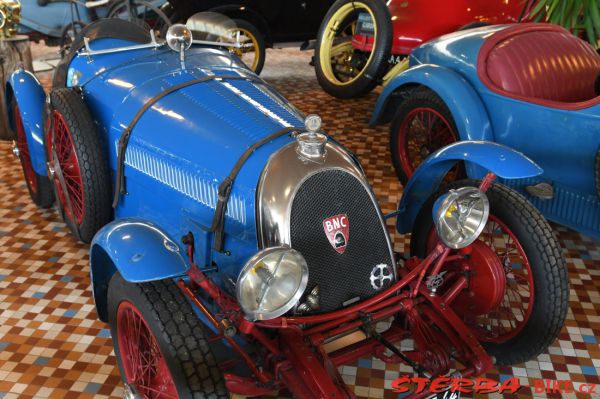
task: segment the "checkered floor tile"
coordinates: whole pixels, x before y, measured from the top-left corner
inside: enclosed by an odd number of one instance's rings
[[[55,212],[38,210],[29,200],[19,164],[10,154],[10,144],[0,143],[0,399],[27,398],[117,398],[123,393],[107,325],[97,321],[89,285],[87,248],[71,236]],[[570,307],[566,324],[558,340],[543,354],[528,363],[493,370],[486,377],[502,380],[517,375],[524,384],[532,384],[535,379],[571,380],[578,384],[600,384],[600,243],[567,229],[555,226],[567,258],[571,285]],[[265,77],[304,112],[321,114],[326,130],[359,156],[384,212],[394,211],[402,192],[402,187],[397,180],[390,162],[387,127],[368,128],[368,122],[377,94],[373,93],[359,100],[339,101],[325,95],[316,82],[308,66],[309,54],[288,50],[269,51]],[[360,398],[394,398],[398,396],[390,389],[391,381],[407,370],[403,367],[387,364],[375,359],[363,359],[341,368],[344,379]],[[407,252],[408,237],[394,235],[396,251]],[[535,394],[531,389],[522,389],[515,397],[562,397],[558,395]],[[564,397],[589,398],[591,395],[571,394]]]

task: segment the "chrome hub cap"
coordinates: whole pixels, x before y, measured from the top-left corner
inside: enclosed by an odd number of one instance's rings
[[[123,399],[143,399],[142,395],[139,392],[135,384],[129,384],[125,383],[124,386]]]

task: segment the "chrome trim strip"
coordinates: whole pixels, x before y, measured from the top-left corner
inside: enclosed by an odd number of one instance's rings
[[[375,196],[359,166],[345,150],[335,143],[330,142],[326,143],[326,156],[321,160],[317,161],[304,158],[297,153],[297,142],[292,142],[283,147],[270,157],[261,175],[257,188],[256,208],[257,234],[259,248],[267,248],[272,246],[291,245],[290,225],[291,209],[296,193],[305,180],[317,173],[329,170],[340,170],[348,173],[357,179],[368,193],[379,216],[381,226],[384,230],[389,250],[390,259],[395,262],[393,247],[382,213]],[[395,265],[390,265],[393,269],[396,273]]]

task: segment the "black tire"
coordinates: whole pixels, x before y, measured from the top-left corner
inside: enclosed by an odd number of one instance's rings
[[[125,376],[119,345],[116,317],[119,306],[123,301],[127,301],[137,309],[144,319],[157,343],[175,384],[180,398],[229,398],[223,377],[207,340],[206,328],[200,321],[181,291],[172,280],[167,280],[138,284],[127,283],[119,273],[115,273],[110,282],[108,290],[108,315],[115,352],[121,376]]]
[[[33,168],[32,162],[30,158],[26,135],[16,99],[13,97],[11,101],[11,107],[13,118],[13,125],[15,128],[15,142],[19,152],[19,160],[24,174],[24,178],[30,196],[33,202],[40,208],[50,208],[54,202],[54,197],[53,186],[47,176],[38,174]]]
[[[52,143],[52,135],[50,129],[50,115],[59,114],[67,127],[72,143],[81,177],[82,196],[83,202],[80,206],[82,210],[81,217],[71,213],[65,201],[61,200],[61,186],[58,178],[54,178],[54,189],[59,210],[70,230],[84,243],[89,243],[100,228],[111,221],[112,215],[110,175],[102,141],[98,135],[91,116],[80,94],[77,90],[69,88],[61,88],[50,91],[50,105],[47,109],[44,119],[46,136],[46,149],[51,165],[55,165],[51,149]],[[52,121],[52,127],[56,127],[56,122]]]
[[[503,222],[516,236],[528,258],[531,267],[534,289],[534,301],[531,316],[520,332],[513,338],[501,343],[481,342],[489,354],[495,357],[498,365],[507,365],[520,363],[530,360],[544,351],[557,337],[564,323],[568,307],[569,293],[568,275],[564,257],[558,241],[550,226],[537,209],[532,206],[522,195],[501,184],[495,183],[486,193],[490,203],[490,212]],[[421,211],[416,221],[411,240],[411,253],[420,257],[426,256],[426,243],[428,235],[433,227],[432,208],[434,200],[449,189],[467,186],[479,187],[479,180],[462,180],[451,184],[430,199]]]
[[[234,19],[233,21],[237,27],[244,30],[254,37],[256,41],[258,47],[256,52],[257,56],[256,64],[254,67],[251,65],[247,65],[250,69],[254,71],[257,75],[260,74],[264,66],[265,61],[266,57],[266,45],[264,36],[254,25],[249,22],[245,20],[239,19]]]
[[[171,20],[160,8],[156,7],[149,2],[144,0],[123,0],[113,2],[107,13],[107,18],[117,18],[124,19],[144,28],[151,29],[160,34],[161,37],[165,37],[166,31],[171,24]],[[142,10],[142,16],[132,12],[127,16],[127,4],[128,2],[132,3],[131,7]],[[155,17],[153,21],[151,17]]]
[[[482,27],[489,26],[489,23],[479,21],[475,21],[465,25],[458,29],[458,31],[462,31],[466,30],[471,29]]]
[[[369,9],[374,18],[377,29],[374,50],[362,68],[363,73],[352,81],[345,83],[339,80],[333,72],[330,60],[326,60],[325,51],[330,52],[323,46],[333,46],[327,39],[328,27],[332,19],[341,8],[353,2],[352,0],[337,0],[331,7],[324,18],[319,29],[317,39],[315,51],[315,72],[320,85],[328,94],[341,99],[357,98],[368,93],[380,83],[380,79],[386,71],[391,50],[393,29],[389,10],[385,2],[378,0],[361,0]],[[339,27],[343,29],[346,24],[342,23]],[[359,15],[351,15],[356,19]],[[342,22],[348,22],[345,18]]]
[[[7,123],[6,126],[6,130],[1,128],[0,129],[0,141],[9,141],[16,140],[16,134],[9,123]],[[10,114],[11,113],[7,114],[10,115]]]
[[[420,87],[412,90],[407,99],[401,102],[395,114],[390,127],[390,147],[393,166],[400,181],[405,186],[412,175],[413,171],[408,169],[403,165],[404,154],[408,149],[402,147],[400,141],[404,142],[403,137],[400,137],[402,124],[412,111],[421,108],[430,109],[439,114],[445,119],[450,128],[455,142],[459,137],[455,121],[449,109],[445,103],[436,93],[429,89],[424,87]],[[464,178],[464,165],[460,162],[451,172],[454,178]],[[442,145],[430,146],[426,149],[430,153],[452,142],[448,139]]]
[[[83,21],[73,21],[65,26],[62,30],[59,45],[59,52],[61,59],[70,53],[70,48],[74,40],[77,35],[86,25]]]

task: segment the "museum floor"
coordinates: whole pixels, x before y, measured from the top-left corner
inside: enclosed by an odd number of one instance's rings
[[[0,399],[31,398],[119,398],[123,393],[107,326],[97,320],[89,284],[87,246],[77,242],[69,233],[55,211],[38,211],[29,198],[18,161],[11,155],[9,143],[1,142],[0,150]],[[308,62],[310,55],[293,50],[270,50],[263,77],[272,83],[303,112],[321,114],[326,131],[357,154],[375,191],[384,212],[392,212],[403,192],[391,166],[388,148],[388,126],[369,128],[367,124],[377,95],[373,93],[365,98],[341,102],[325,94],[318,85]],[[488,373],[487,377],[502,380],[513,375],[521,378],[522,384],[533,384],[536,379],[569,380],[579,383],[600,384],[600,243],[572,231],[555,226],[567,259],[571,286],[570,308],[565,326],[557,341],[536,360],[512,367],[503,367]],[[394,398],[398,396],[390,389],[391,381],[399,376],[399,367],[373,359],[363,359],[340,370],[359,398]],[[396,250],[404,252],[409,238],[395,235]],[[522,388],[517,397],[533,397],[530,389]],[[600,398],[600,385],[596,394],[591,397]],[[46,73],[41,78],[45,83],[49,80]],[[582,399],[591,395],[576,394]]]

